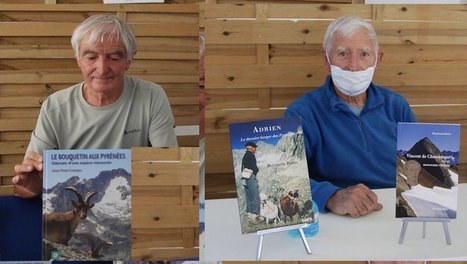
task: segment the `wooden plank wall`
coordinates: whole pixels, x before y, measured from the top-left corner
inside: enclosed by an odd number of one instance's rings
[[[199,255],[199,154],[199,147],[181,147],[177,148],[132,148],[132,260],[156,260],[197,259]]]
[[[308,4],[312,3],[317,4],[317,3],[336,4],[358,4],[356,3],[364,4],[364,0],[334,0],[330,1],[324,0],[206,0],[207,3],[211,4],[215,3],[220,4],[250,4],[271,3],[304,4]]]
[[[22,3],[20,4],[102,4],[104,0],[20,0],[22,1],[16,0],[0,0],[0,4],[16,4],[20,2]],[[195,3],[202,2],[202,0],[164,0],[164,3],[171,4],[178,4]]]
[[[80,71],[76,64],[70,42],[71,33],[76,26],[88,16],[99,13],[105,13],[117,15],[128,22],[137,36],[138,52],[127,74],[161,84],[168,95],[176,121],[176,126],[198,125],[198,45],[199,23],[198,4],[143,4],[121,5],[87,4],[53,4],[49,5],[39,4],[0,4],[0,194],[12,194],[11,177],[13,173],[13,165],[21,162],[30,138],[30,134],[35,125],[41,104],[49,95],[58,90],[65,88],[82,80]],[[198,135],[178,137],[180,146],[198,146]]]
[[[252,3],[311,3],[348,3],[346,4],[354,3],[358,3],[363,4],[365,0],[335,0],[331,1],[321,0],[204,0],[165,0],[164,3],[178,4],[185,3],[209,2],[212,3],[233,3],[237,4]],[[98,4],[103,3],[103,0],[21,0],[21,4]],[[18,3],[18,0],[0,0],[0,4],[4,4],[6,3],[10,4],[14,4]]]
[[[421,122],[445,122],[462,124],[460,180],[467,183],[467,118],[467,53],[464,48],[467,43],[467,5],[372,5],[302,4],[211,5],[207,4],[205,8],[206,62],[206,198],[236,197],[228,132],[228,123],[281,117],[287,105],[292,101],[314,87],[320,86],[328,73],[324,66],[320,51],[324,32],[330,20],[345,14],[357,15],[371,21],[377,30],[381,47],[385,54],[381,65],[377,70],[373,81],[391,88],[406,97]]]

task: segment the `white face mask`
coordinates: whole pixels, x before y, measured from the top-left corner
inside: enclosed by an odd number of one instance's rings
[[[375,61],[375,65],[367,68],[366,70],[360,71],[348,71],[344,70],[337,66],[330,64],[329,57],[328,59],[331,69],[331,76],[334,84],[336,88],[344,94],[350,96],[355,96],[365,92],[368,88],[372,80],[377,61]]]

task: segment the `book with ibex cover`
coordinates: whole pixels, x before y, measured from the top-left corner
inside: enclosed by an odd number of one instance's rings
[[[43,196],[43,260],[130,260],[131,248],[131,149],[100,149],[96,150],[44,150]]]

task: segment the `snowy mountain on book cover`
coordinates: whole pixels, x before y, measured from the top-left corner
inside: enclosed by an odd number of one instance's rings
[[[314,222],[314,213],[312,209],[311,193],[304,144],[304,138],[300,118],[286,118],[230,124],[229,128],[235,178],[242,233],[244,234],[272,228]]]
[[[399,123],[397,133],[397,158],[396,203],[396,217],[422,217],[455,219],[457,215],[457,202],[460,138],[460,125],[456,124],[412,123]]]
[[[131,149],[119,149],[105,150],[48,150],[44,151],[43,221],[43,260],[129,260],[131,251],[131,186],[130,182],[131,170]]]

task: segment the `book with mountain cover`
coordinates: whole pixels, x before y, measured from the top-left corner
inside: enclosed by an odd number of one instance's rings
[[[96,150],[44,150],[44,159],[43,188],[43,260],[101,260],[110,261],[119,260],[126,261],[130,260],[131,244],[131,149],[100,149]]]
[[[317,220],[312,209],[311,191],[305,152],[304,137],[300,119],[296,117],[285,118],[229,124],[231,147],[236,186],[241,228],[243,234],[251,233],[263,230],[306,223],[313,223]]]
[[[455,219],[457,215],[457,199],[459,172],[460,124],[424,123],[399,123],[397,130],[397,143],[396,202],[396,217],[400,218],[405,217],[444,218]]]

